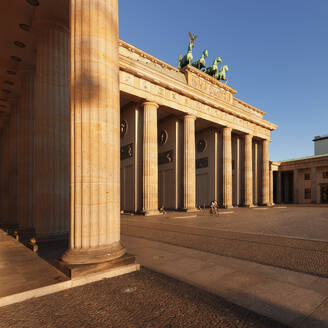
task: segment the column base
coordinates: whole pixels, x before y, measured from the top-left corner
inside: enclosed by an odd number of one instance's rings
[[[97,273],[105,271],[116,268],[123,268],[132,264],[136,264],[136,256],[126,254],[118,258],[105,262],[100,263],[84,264],[69,264],[61,260],[55,260],[54,265],[61,271],[70,278],[74,278],[90,274]]]
[[[244,204],[243,207],[249,208],[253,208],[255,206],[252,204]]]
[[[189,208],[183,209],[183,211],[188,213],[191,212],[199,212],[200,210],[195,207],[196,208]]]
[[[112,244],[102,247],[97,247],[85,249],[70,249],[63,255],[61,260],[68,265],[76,265],[93,264],[107,262],[111,261],[118,258],[122,257],[126,252],[125,248],[122,246],[120,242],[116,242]]]
[[[223,205],[223,208],[228,209],[232,209],[233,207],[233,205]]]
[[[156,216],[164,214],[162,213],[158,210],[151,210],[149,211],[144,211],[143,214],[145,216]]]

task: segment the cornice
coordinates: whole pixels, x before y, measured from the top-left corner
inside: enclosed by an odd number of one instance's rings
[[[233,94],[235,94],[238,92],[231,87],[219,81],[211,76],[196,68],[190,65],[188,65],[182,69],[181,68],[181,72],[186,73],[184,72],[189,71],[211,83],[212,84],[216,85]]]
[[[147,59],[151,62],[158,65],[167,70],[185,74],[186,71],[189,71],[204,79],[209,82],[218,86],[229,92],[233,95],[237,93],[237,91],[231,87],[217,80],[211,76],[188,64],[184,69],[179,69],[161,60],[138,48],[122,40],[119,40],[119,46],[123,47],[129,51],[138,55],[143,58]],[[233,100],[245,107],[246,107],[252,111],[256,112],[262,116],[267,113],[258,108],[247,103],[243,101],[236,97],[233,97]]]
[[[262,116],[266,114],[267,113],[263,111],[243,101],[236,97],[232,98],[237,102],[246,107],[247,107],[253,111],[257,112],[262,115]]]
[[[316,158],[311,158],[307,159],[307,158],[299,160],[285,162],[281,162],[280,164],[280,168],[283,170],[285,168],[291,169],[290,168],[291,166],[300,169],[305,168],[309,168],[309,166],[328,166],[328,155],[326,156],[324,156]]]
[[[135,53],[139,55],[139,56],[147,59],[155,64],[159,65],[163,68],[173,71],[178,72],[180,72],[180,70],[171,65],[170,65],[163,61],[151,55],[144,51],[143,51],[136,47],[124,41],[120,40],[119,41],[119,46],[123,47],[124,48],[133,53]]]
[[[238,108],[228,103],[214,97],[202,93],[198,90],[172,77],[151,69],[151,67],[145,65],[140,62],[136,62],[120,54],[120,70],[127,72],[135,76],[143,79],[165,88],[176,92],[182,95],[214,108],[218,109],[243,120],[247,121],[265,128],[271,130],[271,131],[276,129],[277,125],[263,119],[263,118],[255,116],[251,117],[248,111],[242,113],[240,108]]]

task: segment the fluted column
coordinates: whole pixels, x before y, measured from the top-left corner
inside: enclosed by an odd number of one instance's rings
[[[195,123],[196,117],[192,115],[185,115],[184,118],[184,210],[189,211],[196,211],[196,167],[195,162],[196,158],[195,149]]]
[[[64,262],[72,264],[97,263],[109,261],[124,255],[125,251],[120,242],[120,132],[119,73],[118,35],[118,0],[70,0],[70,37],[71,45],[70,62],[70,78],[71,166],[71,174],[70,197],[71,201],[70,228],[70,248],[62,258]]]
[[[157,128],[157,112],[158,106],[156,103],[148,102],[143,103],[144,109],[143,132],[143,211],[145,215],[153,215],[159,213],[158,208],[158,151]]]
[[[253,136],[249,134],[248,134],[246,135],[245,136],[245,165],[244,167],[245,171],[244,175],[245,181],[245,203],[244,205],[248,207],[252,207],[253,205],[253,168],[252,157],[253,159],[252,150],[252,140]]]
[[[4,120],[4,125],[1,134],[1,159],[0,166],[1,164],[0,195],[0,202],[1,212],[0,220],[1,224],[6,225],[10,224],[9,205],[9,198],[10,200],[9,191],[9,186],[10,180],[9,182],[10,156],[10,143],[9,145],[10,119],[9,114]]]
[[[232,154],[231,137],[231,133],[232,129],[228,127],[224,127],[226,128],[223,128],[223,206],[226,208],[231,208],[232,206]]]
[[[37,45],[35,87],[35,136],[34,140],[35,160],[34,172],[35,178],[35,226],[37,239],[46,239],[59,236],[68,232],[69,208],[69,188],[67,182],[69,178],[69,96],[68,92],[69,70],[68,60],[69,56],[69,36],[67,28],[55,22],[43,21],[36,21],[33,25],[33,29],[37,36]]]
[[[17,193],[18,181],[17,177],[18,159],[18,149],[19,145],[18,130],[18,124],[19,100],[16,98],[11,100],[11,113],[9,121],[9,140],[8,138],[9,146],[8,162],[9,168],[8,177],[9,181],[8,200],[9,200],[8,209],[9,210],[8,217],[10,224],[14,225],[18,225],[17,206]]]
[[[262,180],[261,178],[262,184],[262,205],[268,205],[269,203],[269,140],[263,140],[262,143],[262,171],[261,169],[262,176]]]
[[[19,140],[18,163],[18,213],[19,229],[22,233],[33,228],[33,217],[34,195],[33,181],[34,149],[34,80],[35,73],[32,67],[24,69],[21,73],[21,96],[19,112],[19,117],[18,136]]]
[[[279,205],[282,201],[282,173],[278,168],[277,174],[277,178],[276,193],[277,202]]]

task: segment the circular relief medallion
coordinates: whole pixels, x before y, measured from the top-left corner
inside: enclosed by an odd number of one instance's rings
[[[198,139],[197,146],[197,151],[200,152],[204,152],[206,150],[207,144],[205,139],[200,139],[199,141]]]
[[[128,126],[127,121],[123,120],[122,120],[120,124],[120,133],[121,137],[124,137],[126,135]]]
[[[158,137],[159,140],[158,141],[160,145],[164,145],[167,141],[168,137],[168,134],[166,130],[161,130]]]

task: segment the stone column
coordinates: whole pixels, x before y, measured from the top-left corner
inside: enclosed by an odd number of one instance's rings
[[[236,206],[240,206],[241,201],[240,192],[241,185],[240,184],[240,138],[238,135],[236,138],[236,154],[235,165],[236,183]]]
[[[272,206],[274,205],[273,194],[273,172],[272,167],[270,164],[269,179],[269,205]]]
[[[66,27],[55,22],[45,21],[37,21],[32,25],[37,37],[37,45],[35,87],[35,141],[34,145],[35,153],[35,223],[36,235],[38,239],[56,238],[68,232],[69,224],[69,188],[67,182],[69,178],[69,60],[69,35]]]
[[[232,129],[228,127],[224,127],[226,128],[223,128],[223,206],[226,208],[232,208],[232,154],[231,137],[231,133]]]
[[[196,117],[192,115],[185,115],[184,118],[184,211],[196,211],[196,170],[195,137],[195,123]]]
[[[18,167],[18,209],[19,227],[20,233],[24,234],[33,229],[33,217],[34,195],[33,181],[34,149],[34,79],[35,73],[33,68],[29,67],[21,71],[21,98],[19,112],[19,125],[18,129],[19,137]]]
[[[269,203],[269,140],[263,140],[262,143],[262,169],[261,171],[262,175],[262,180],[261,178],[262,184],[262,199],[261,204],[267,206]]]
[[[19,100],[16,98],[11,100],[11,113],[9,121],[9,134],[8,139],[9,147],[8,152],[9,150],[8,157],[4,160],[8,160],[8,179],[9,183],[8,194],[8,217],[10,224],[16,226],[18,225],[17,207],[17,193],[18,181],[17,177],[18,159],[18,149],[19,145],[18,130],[18,120],[19,104]]]
[[[154,215],[159,214],[158,207],[158,150],[157,127],[157,110],[159,106],[155,103],[150,102],[146,102],[143,104],[144,108],[143,133],[143,213],[146,215]]]
[[[282,200],[282,173],[278,168],[277,175],[277,184],[276,188],[277,192],[276,199],[277,197],[277,203],[280,204],[281,204]]]
[[[9,112],[7,117],[3,117],[4,126],[1,135],[1,149],[0,147],[1,155],[1,160],[0,164],[1,166],[0,193],[1,197],[0,201],[1,211],[0,220],[1,224],[6,225],[10,224],[9,205],[9,173],[10,165],[9,161],[10,151],[9,138],[10,126],[9,128],[10,120]]]
[[[71,48],[70,83],[71,165],[70,198],[71,203],[70,222],[70,248],[62,257],[63,261],[69,264],[85,264],[106,262],[124,255],[125,251],[120,242],[120,113],[119,80],[118,27],[118,0],[70,0],[70,34]]]
[[[253,158],[252,151],[252,140],[253,136],[249,134],[248,133],[245,137],[245,171],[244,175],[245,179],[245,203],[244,205],[248,207],[252,207],[253,205],[253,171],[252,156]]]
[[[254,157],[253,164],[254,168],[253,175],[253,204],[257,206],[258,204],[259,206],[259,163],[258,148],[258,144],[256,141],[254,144]]]
[[[299,199],[298,192],[299,194],[298,181],[298,171],[296,168],[293,172],[293,203],[299,203]]]

